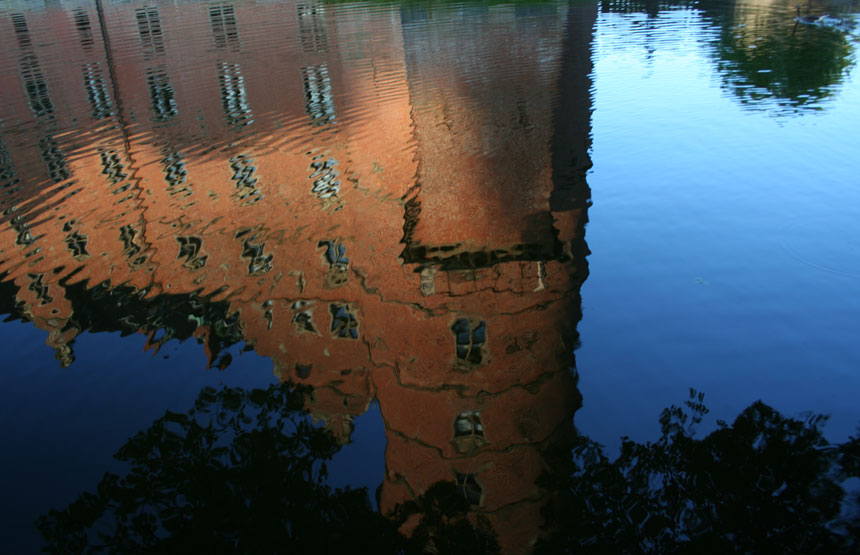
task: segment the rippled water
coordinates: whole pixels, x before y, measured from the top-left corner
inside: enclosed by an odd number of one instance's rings
[[[325,433],[286,462],[328,458],[326,484],[369,488],[374,509],[389,517],[440,482],[453,482],[477,527],[494,531],[504,552],[524,552],[546,535],[557,472],[549,453],[569,447],[575,430],[617,451],[622,434],[642,442],[657,438],[659,409],[685,400],[689,386],[707,393],[706,431],[759,398],[789,416],[808,411],[830,414],[826,437],[843,442],[857,426],[860,385],[860,167],[857,3],[841,2],[803,4],[799,18],[791,1],[355,3],[295,1],[180,2],[7,0],[0,5],[0,283],[2,390],[4,533],[12,552],[34,551],[42,542],[33,520],[95,488],[106,471],[122,474],[142,460],[156,461],[146,482],[160,484],[194,457],[170,458],[169,430],[207,422],[231,438],[243,437],[239,424],[262,429],[277,410],[297,436],[305,432],[301,410]],[[204,456],[188,475],[221,483]],[[404,517],[400,531],[420,537],[424,526]],[[308,385],[295,396],[279,393],[280,382]],[[274,484],[265,466],[248,474]],[[235,447],[231,457],[246,457],[257,448]],[[304,486],[277,482],[291,494]],[[829,12],[842,21],[813,19]]]

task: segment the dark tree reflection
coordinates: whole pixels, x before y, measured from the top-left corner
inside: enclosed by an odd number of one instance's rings
[[[770,5],[733,3],[728,6],[723,1],[705,0],[698,5],[705,18],[713,22],[718,30],[718,39],[712,43],[714,57],[724,86],[746,106],[770,108],[776,107],[789,112],[797,112],[821,109],[821,101],[833,95],[844,80],[853,64],[851,36],[842,29],[794,24],[796,0],[781,0]],[[821,15],[828,12],[826,8],[820,6],[815,13]]]
[[[308,390],[281,383],[266,390],[204,389],[188,414],[168,413],[128,441],[115,456],[130,465],[126,476],[106,474],[94,493],[84,493],[70,507],[41,516],[37,524],[47,541],[46,550],[59,553],[289,552],[294,553],[493,553],[499,550],[493,529],[478,516],[458,485],[442,481],[384,517],[372,509],[365,489],[333,489],[325,484],[326,463],[340,447],[331,433],[309,421],[302,409]],[[707,411],[701,394],[692,393],[684,408],[666,408],[660,418],[662,433],[657,442],[640,444],[624,437],[620,457],[610,461],[599,444],[583,436],[571,448],[560,448],[544,485],[557,494],[545,510],[546,534],[535,550],[540,553],[856,553],[859,528],[857,491],[846,495],[844,481],[860,478],[860,435],[840,445],[830,444],[820,432],[826,417],[788,418],[759,401],[742,412],[731,425],[721,422],[715,431],[698,440],[693,433]]]
[[[661,413],[661,437],[656,442],[640,444],[623,437],[620,458],[610,462],[598,443],[581,436],[565,461],[568,469],[555,485],[561,492],[557,503],[546,510],[555,534],[538,548],[540,553],[856,553],[858,524],[856,491],[853,500],[847,497],[841,482],[860,476],[860,435],[841,445],[830,445],[820,431],[827,417],[811,416],[804,420],[787,418],[759,400],[742,412],[731,425],[720,422],[716,431],[699,440],[694,437],[695,426],[707,411],[701,394],[692,393],[684,409],[674,406]]]
[[[131,438],[114,456],[131,467],[125,476],[106,473],[94,493],[84,493],[65,510],[54,510],[38,519],[37,525],[47,542],[46,551],[57,553],[421,553],[433,548],[448,553],[457,546],[469,546],[472,553],[492,553],[497,547],[490,531],[472,526],[465,516],[470,506],[452,483],[439,483],[414,502],[398,508],[390,520],[372,510],[366,489],[333,489],[326,484],[326,463],[341,446],[326,429],[313,424],[303,410],[307,389],[283,384],[249,391],[238,388],[203,389],[189,413],[168,412],[145,430]],[[408,540],[397,530],[404,527],[412,532]]]

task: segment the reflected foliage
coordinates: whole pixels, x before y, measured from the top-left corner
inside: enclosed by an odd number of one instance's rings
[[[402,523],[401,529],[409,533],[405,543],[408,553],[499,553],[499,545],[491,526],[484,518],[478,517],[476,526],[466,517],[471,510],[470,503],[459,488],[452,482],[438,482],[429,488],[425,494],[398,507],[393,515],[396,522]]]
[[[47,541],[46,550],[59,553],[266,552],[469,553],[498,553],[496,534],[452,482],[437,483],[416,499],[399,506],[386,518],[372,509],[365,489],[334,489],[326,485],[326,463],[340,447],[330,432],[312,423],[302,409],[307,390],[281,383],[264,390],[204,388],[189,413],[168,413],[131,439],[115,455],[130,466],[125,477],[107,473],[93,493],[84,493],[70,507],[41,516],[37,524]],[[842,444],[829,444],[820,431],[827,417],[788,418],[761,402],[753,403],[730,424],[719,422],[716,430],[698,440],[694,431],[707,412],[702,395],[693,391],[685,406],[665,408],[660,419],[662,433],[658,441],[641,444],[623,437],[620,457],[610,461],[600,445],[581,435],[571,449],[560,446],[543,486],[558,493],[545,509],[547,533],[535,549],[539,553],[723,553],[731,552],[855,553],[860,526],[858,490],[846,495],[845,480],[860,478],[860,435]]]
[[[567,467],[561,478],[547,480],[564,493],[545,513],[556,532],[538,547],[539,553],[856,553],[858,524],[856,491],[850,500],[841,486],[846,479],[860,477],[860,435],[841,445],[830,445],[820,431],[826,417],[812,415],[804,420],[787,418],[759,400],[742,412],[731,425],[720,422],[716,430],[700,440],[694,437],[695,427],[707,411],[701,394],[692,393],[684,408],[673,406],[661,413],[661,437],[656,442],[640,444],[623,437],[620,458],[611,462],[599,444],[581,436],[570,453],[563,457]]]
[[[244,341],[238,313],[230,310],[229,301],[213,301],[214,294],[202,295],[195,293],[150,295],[150,291],[124,285],[114,286],[107,281],[90,287],[87,282],[68,283],[61,281],[66,296],[71,305],[71,315],[57,331],[61,334],[73,331],[75,335],[85,332],[118,332],[123,336],[144,332],[149,335],[149,345],[157,349],[172,339],[185,340],[194,337],[200,343],[206,344],[210,367],[227,368],[231,355],[225,350]],[[18,289],[4,274],[0,274],[0,313],[9,315],[4,321],[17,319],[28,321],[33,319],[23,304],[17,301]],[[69,366],[74,360],[74,340],[70,340],[57,355],[63,366]]]
[[[796,1],[782,1],[769,6],[734,4],[727,7],[725,3],[708,0],[699,5],[705,18],[713,22],[719,33],[717,41],[713,42],[713,52],[724,87],[746,105],[770,108],[775,104],[782,110],[793,112],[821,109],[820,101],[834,94],[853,64],[851,36],[840,29],[802,25],[794,23]]]
[[[492,553],[496,542],[488,530],[474,528],[466,518],[469,506],[451,483],[439,483],[415,501],[396,509],[391,520],[372,510],[366,489],[334,489],[326,485],[326,463],[340,447],[328,430],[313,424],[302,409],[308,389],[280,383],[263,390],[204,388],[189,413],[167,413],[127,442],[114,456],[130,466],[125,476],[106,473],[94,493],[84,493],[65,510],[53,510],[38,519],[37,526],[47,541],[46,550],[55,553],[272,553],[422,553],[431,548],[446,553],[458,545],[472,546],[471,553]],[[418,524],[408,540],[398,530],[408,521]]]

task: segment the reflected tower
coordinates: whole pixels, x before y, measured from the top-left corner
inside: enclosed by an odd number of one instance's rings
[[[520,6],[382,7],[370,11],[305,1],[193,3],[152,5],[107,4],[18,14],[2,24],[19,42],[3,51],[4,63],[21,66],[18,82],[8,87],[0,131],[3,186],[0,269],[5,309],[45,330],[62,363],[71,364],[74,336],[89,329],[146,334],[153,350],[170,339],[194,338],[204,346],[210,367],[230,364],[225,348],[242,341],[273,361],[279,378],[313,386],[306,407],[344,442],[351,436],[352,420],[378,398],[386,428],[386,475],[377,495],[382,512],[416,497],[438,481],[454,481],[472,506],[472,517],[493,527],[505,552],[524,552],[540,535],[542,507],[553,500],[538,478],[553,468],[544,452],[573,435],[573,414],[580,405],[573,355],[581,313],[580,288],[587,275],[585,229],[590,194],[585,178],[589,166],[591,42],[597,6],[556,4]],[[56,56],[57,33],[69,54]]]

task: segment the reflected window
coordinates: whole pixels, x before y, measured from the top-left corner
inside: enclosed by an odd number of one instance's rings
[[[129,175],[123,170],[125,169],[116,151],[112,149],[99,151],[102,168],[102,174],[106,176],[111,186],[113,186],[125,179]]]
[[[183,266],[193,270],[197,270],[205,266],[208,258],[208,255],[201,255],[202,245],[202,238],[195,236],[177,236],[176,240],[179,245],[179,252],[177,256],[178,261],[184,259]]]
[[[170,196],[179,195],[183,197],[193,194],[191,188],[186,184],[187,178],[187,173],[183,156],[180,152],[170,152],[162,159],[164,178],[167,185],[167,190]]]
[[[131,225],[125,225],[120,228],[120,240],[123,246],[122,252],[129,261],[129,265],[132,269],[136,269],[146,262],[146,255],[141,254],[143,249],[139,244],[140,231],[135,227]]]
[[[295,366],[295,373],[298,378],[302,379],[306,379],[310,377],[311,371],[313,366],[312,364],[304,365],[296,363]]]
[[[482,495],[482,489],[476,479],[475,474],[467,473],[455,473],[456,477],[456,485],[458,490],[467,500],[471,505],[476,506],[481,505]]]
[[[71,175],[66,163],[65,157],[52,135],[47,135],[40,140],[38,145],[41,158],[45,164],[49,177],[55,184],[68,179]]]
[[[11,19],[13,24],[13,28],[20,48],[25,49],[32,47],[32,43],[25,17],[23,14],[17,13],[19,14],[12,14]]]
[[[245,154],[240,154],[230,158],[230,167],[233,172],[231,178],[235,185],[237,198],[242,201],[242,206],[252,205],[263,198],[263,193],[256,187],[257,181],[256,174],[255,158]]]
[[[458,360],[472,365],[479,365],[484,363],[485,359],[485,346],[487,337],[486,330],[486,323],[483,321],[471,321],[465,318],[457,319],[451,329],[455,336],[456,350],[456,355]]]
[[[359,335],[358,329],[359,327],[358,321],[351,306],[347,304],[342,305],[332,303],[329,308],[332,318],[331,329],[330,331],[332,335],[339,338],[358,339]]]
[[[301,71],[305,93],[305,109],[311,120],[311,125],[320,126],[335,123],[336,116],[331,83],[327,65],[324,63],[319,65],[302,67]]]
[[[311,172],[309,178],[313,180],[311,192],[320,199],[324,199],[335,196],[339,193],[341,181],[339,178],[340,172],[335,168],[338,164],[337,160],[330,157],[326,159],[324,155],[318,155],[314,157],[310,166]]]
[[[151,70],[147,77],[147,83],[150,91],[151,99],[151,106],[154,116],[154,121],[159,122],[167,121],[178,114],[178,109],[175,100],[175,95],[165,70]]]
[[[85,64],[82,69],[83,73],[84,84],[91,107],[91,112],[94,119],[98,120],[106,118],[112,115],[112,104],[109,92],[100,66],[98,62]]]
[[[32,235],[29,222],[25,220],[23,215],[14,216],[10,221],[10,225],[16,233],[16,243],[17,245],[26,247],[31,245],[35,242],[36,238]]]
[[[454,434],[455,438],[468,437],[475,436],[484,438],[484,430],[479,411],[468,411],[462,413],[455,419],[454,428]]]
[[[28,276],[30,283],[28,289],[34,293],[39,301],[39,305],[45,305],[51,303],[54,299],[49,293],[48,286],[43,282],[44,274],[38,273],[40,274],[29,273]]]
[[[88,14],[81,7],[73,11],[75,26],[78,32],[81,44],[84,50],[87,51],[91,50],[94,43],[94,39]]]
[[[291,307],[294,312],[294,315],[291,321],[295,324],[297,333],[311,333],[318,334],[313,322],[313,308],[312,310],[313,301],[299,300],[293,303]]]
[[[236,127],[244,126],[253,123],[253,115],[248,102],[244,77],[238,64],[221,62],[217,63],[218,71],[218,77],[223,109],[228,125]]]
[[[22,57],[20,63],[21,73],[24,83],[24,87],[28,98],[29,104],[36,118],[48,117],[54,113],[54,108],[51,100],[48,94],[48,89],[45,77],[39,65],[37,58],[33,54],[29,54]]]
[[[89,256],[87,248],[88,239],[87,236],[79,233],[74,229],[75,220],[70,220],[63,225],[63,231],[67,234],[64,239],[67,246],[68,250],[72,252],[72,256],[76,259],[80,260]]]
[[[238,51],[239,47],[238,26],[233,5],[226,5],[214,6],[209,9],[210,24],[213,36],[214,44],[216,48],[226,48],[229,46],[231,50]]]
[[[236,233],[236,239],[243,239],[243,249],[241,257],[249,259],[248,270],[248,274],[252,276],[257,276],[269,272],[272,268],[273,255],[264,253],[265,242],[257,242],[258,236],[256,233],[249,235],[252,231],[249,227]]]
[[[10,154],[4,142],[0,139],[0,192],[4,196],[15,193],[21,189],[19,178],[12,162]],[[0,200],[1,206],[6,200]]]
[[[328,268],[326,272],[324,286],[327,288],[337,288],[343,286],[348,280],[348,270],[349,260],[346,256],[346,249],[339,240],[329,240],[327,241],[320,241],[317,246],[324,249],[324,258],[328,264]]]
[[[148,8],[140,8],[135,11],[141,43],[144,54],[144,59],[148,60],[164,54],[165,50],[162,28],[157,8],[151,7]]]
[[[300,42],[303,52],[310,53],[316,52],[323,53],[328,50],[327,31],[325,25],[325,7],[315,3],[305,2],[299,2],[297,5],[297,16]]]

